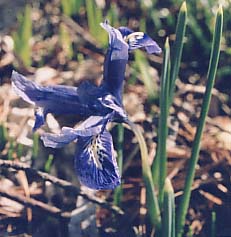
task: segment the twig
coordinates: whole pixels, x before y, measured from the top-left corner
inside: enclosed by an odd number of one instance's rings
[[[29,207],[38,208],[47,213],[53,216],[58,217],[69,218],[71,217],[71,213],[69,212],[62,212],[59,208],[52,206],[49,205],[35,199],[20,195],[18,193],[11,191],[7,191],[0,189],[0,196],[2,196],[12,200]]]
[[[205,86],[197,85],[188,84],[184,83],[179,80],[177,80],[176,83],[179,89],[178,93],[180,94],[189,93],[187,92],[195,93],[204,94],[205,92],[206,87]],[[215,88],[213,88],[212,91],[212,95],[215,96],[223,103],[227,102],[228,96],[226,94],[219,91]]]
[[[81,196],[85,199],[91,202],[95,203],[104,208],[108,209],[117,215],[123,215],[124,213],[120,208],[109,203],[104,200],[101,199],[86,193],[82,190],[71,183],[67,181],[63,180],[51,175],[44,172],[38,171],[34,169],[23,163],[19,162],[12,161],[6,160],[1,160],[0,158],[0,167],[7,168],[12,168],[16,170],[24,170],[24,171],[29,173],[29,174],[38,176],[42,179],[46,181],[48,181],[64,189],[68,192],[70,192],[76,195],[76,196],[80,195]]]

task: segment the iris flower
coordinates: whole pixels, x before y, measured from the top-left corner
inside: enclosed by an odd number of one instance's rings
[[[63,127],[60,134],[44,133],[41,137],[45,146],[55,148],[60,148],[77,139],[75,158],[75,169],[80,182],[84,185],[94,189],[113,189],[120,184],[121,180],[116,161],[112,137],[107,129],[108,122],[126,123],[130,123],[122,104],[122,90],[126,65],[128,61],[128,52],[138,48],[144,47],[148,53],[160,53],[162,49],[147,34],[140,32],[135,32],[125,27],[121,27],[118,29],[111,27],[106,20],[101,26],[109,33],[109,46],[105,57],[104,68],[104,76],[101,85],[97,86],[87,81],[83,82],[78,88],[60,85],[54,86],[40,86],[15,71],[12,74],[12,85],[18,95],[23,99],[29,103],[35,105],[35,118],[34,131],[43,125],[48,113],[56,114],[75,114],[81,116],[86,119],[76,128]]]

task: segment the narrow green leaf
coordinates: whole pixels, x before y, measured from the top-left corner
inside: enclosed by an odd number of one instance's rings
[[[162,222],[163,220],[162,229],[162,237],[174,237],[175,235],[174,231],[175,219],[174,221],[175,215],[175,210],[174,195],[174,191],[171,182],[167,177],[166,179],[164,189],[164,196]]]
[[[138,68],[139,72],[140,72],[141,78],[144,84],[148,94],[148,99],[151,101],[156,98],[157,98],[157,86],[154,80],[153,81],[153,77],[150,73],[150,66],[148,61],[143,52],[139,50],[136,50],[134,56],[135,54],[135,63]]]
[[[3,150],[7,142],[7,136],[8,138],[7,131],[7,130],[4,124],[0,124],[0,151]]]
[[[30,44],[29,42],[32,36],[32,26],[31,11],[31,7],[28,5],[26,5],[26,6],[23,13],[19,14],[17,18],[18,18],[18,23],[19,23],[17,32],[14,32],[13,35],[15,46],[14,48],[15,52],[19,57],[22,61],[22,63],[26,66],[30,66],[31,64],[31,49]]]
[[[211,53],[210,57],[210,61],[207,76],[208,80],[207,82],[206,89],[204,97],[198,125],[193,145],[191,157],[189,162],[189,166],[185,183],[184,191],[182,197],[177,215],[177,225],[176,227],[177,237],[181,237],[183,232],[183,228],[185,223],[185,219],[189,204],[191,193],[191,188],[195,174],[195,167],[197,163],[199,155],[201,138],[206,118],[208,111],[211,98],[212,90],[214,84],[217,67],[219,59],[220,50],[220,46],[222,34],[223,22],[223,14],[222,7],[220,6],[216,16],[216,20],[214,33]]]
[[[217,212],[213,211],[211,217],[211,237],[216,237],[216,213]]]
[[[39,137],[38,133],[34,133],[33,136],[33,140],[32,155],[32,159],[36,159],[38,157],[39,151]]]
[[[182,52],[184,40],[185,32],[186,28],[187,14],[187,9],[186,2],[184,1],[180,9],[180,10],[177,22],[176,33],[175,31],[176,38],[174,43],[172,52],[171,59],[172,64],[170,76],[170,81],[169,100],[170,106],[172,102],[175,89],[175,84],[179,71],[180,64],[182,56]]]
[[[49,154],[48,158],[45,164],[44,170],[46,171],[44,172],[50,173],[51,167],[53,162],[54,156],[51,154]]]
[[[61,0],[61,5],[62,11],[65,15],[70,17],[72,14],[72,4],[71,6],[70,1],[66,0]]]
[[[73,49],[72,42],[70,35],[67,29],[64,24],[61,23],[60,25],[59,32],[59,37],[60,45],[64,51],[68,59],[72,59],[74,53]]]
[[[170,73],[170,52],[169,41],[167,37],[164,50],[164,59],[162,71],[161,82],[160,106],[160,114],[158,126],[158,138],[159,154],[160,164],[159,168],[160,172],[159,181],[159,198],[160,206],[162,206],[164,190],[165,181],[167,173],[167,156],[166,145],[168,133],[168,123],[169,105],[169,100],[168,102],[169,97],[168,97]]]
[[[11,137],[9,142],[10,144],[7,155],[8,160],[12,160],[15,158],[13,156],[15,148],[15,144],[12,138]]]
[[[170,77],[169,72],[170,74],[170,52],[169,41],[167,37],[166,42],[166,44],[165,42],[163,61],[161,77],[160,94],[160,113],[158,125],[158,134],[157,151],[152,168],[152,176],[155,184],[158,184],[160,205],[163,201],[163,191],[166,175],[167,160],[166,147],[166,143],[168,132],[168,127],[167,120],[169,112],[168,111],[169,99],[168,94],[170,82],[169,81]]]

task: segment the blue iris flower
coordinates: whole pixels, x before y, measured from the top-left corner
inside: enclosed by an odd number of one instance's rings
[[[105,57],[104,68],[104,77],[100,87],[88,82],[83,82],[78,88],[65,86],[41,86],[27,79],[19,73],[13,71],[12,76],[12,85],[18,95],[27,102],[36,105],[34,131],[43,125],[47,114],[51,113],[56,115],[61,114],[74,114],[82,116],[85,119],[77,128],[63,127],[60,134],[44,133],[41,137],[45,146],[55,148],[60,148],[73,141],[76,140],[75,168],[80,181],[82,184],[94,189],[113,189],[120,184],[120,176],[115,156],[112,138],[106,127],[109,122],[130,123],[122,104],[122,90],[126,65],[128,61],[128,52],[137,48],[144,47],[148,53],[160,53],[162,49],[149,36],[141,32],[134,32],[124,26],[117,29],[111,27],[106,20],[101,26],[109,33],[109,46]]]

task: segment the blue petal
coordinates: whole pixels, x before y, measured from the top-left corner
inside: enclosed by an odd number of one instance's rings
[[[75,139],[79,136],[75,134],[74,129],[66,127],[63,127],[61,132],[60,134],[44,133],[41,137],[45,146],[48,147],[56,148],[60,148],[75,140]]]
[[[110,61],[112,60],[108,59],[111,57],[107,55],[105,59],[104,68],[104,77],[103,84],[108,92],[115,96],[120,103],[122,103],[122,96],[123,84],[125,76],[125,72],[126,68],[127,60],[123,59]],[[110,55],[110,52],[106,53]]]
[[[133,50],[138,48],[145,47],[146,51],[150,54],[156,53],[154,54],[160,54],[162,51],[158,44],[153,40],[146,34],[142,32],[134,32],[128,28],[126,27],[120,27],[119,30],[123,36],[125,40],[128,44],[129,46],[129,50]]]
[[[122,106],[123,105],[118,104],[117,100],[116,99],[116,98],[109,94],[107,95],[101,99],[101,102],[103,106],[109,108],[113,111],[114,111],[114,117],[116,118],[113,118],[120,121],[120,122],[128,120],[127,119],[127,115],[125,111]]]
[[[100,23],[101,27],[105,29],[108,32],[109,36],[109,43],[111,52],[110,53],[110,60],[118,60],[122,59],[124,60],[128,60],[128,45],[124,40],[120,31],[110,26],[108,22],[106,20],[104,23]]]
[[[117,29],[121,32],[121,33],[123,37],[124,38],[125,38],[130,34],[134,32],[134,31],[130,29],[127,27],[122,26]]]
[[[78,140],[76,150],[75,161],[75,165],[78,177],[81,183],[86,186],[93,189],[113,189],[120,184],[120,177],[118,168],[114,154],[114,150],[112,141],[112,137],[108,131],[104,130],[104,132],[100,134],[94,136],[88,137],[82,137]]]
[[[122,103],[122,97],[123,83],[125,76],[126,65],[128,61],[128,49],[129,49],[128,45],[124,40],[122,35],[120,31],[110,26],[108,22],[106,20],[105,22],[100,24],[108,33],[109,35],[109,48],[106,55],[104,63],[104,77],[103,84],[108,91],[110,93],[115,96],[120,103]]]
[[[33,129],[33,131],[35,131],[45,123],[46,114],[44,114],[44,112],[43,108],[40,107],[36,109],[35,112],[35,121]]]
[[[45,117],[47,113],[62,114],[70,113],[85,116],[89,115],[89,109],[87,105],[81,103],[79,96],[77,92],[77,88],[73,87],[65,86],[48,86],[46,87],[37,85],[37,84],[27,79],[23,76],[17,72],[13,71],[12,76],[12,86],[17,94],[23,99],[29,103],[36,105],[38,107],[43,107],[43,117]],[[42,116],[42,114],[39,115]],[[37,118],[40,119],[42,118]]]
[[[63,127],[60,134],[58,134],[44,133],[41,137],[45,146],[48,147],[56,148],[60,148],[77,139],[80,137],[85,137],[94,136],[102,132],[105,128],[107,124],[111,119],[112,115],[113,117],[113,112],[104,117],[100,116],[92,116],[87,119],[82,123],[75,129],[74,129],[67,127]]]

